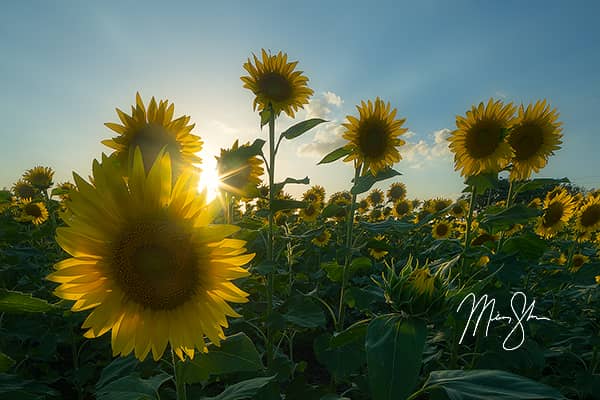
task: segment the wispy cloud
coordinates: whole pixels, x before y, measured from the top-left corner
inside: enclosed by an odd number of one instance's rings
[[[406,141],[406,144],[400,149],[403,159],[409,164],[408,168],[423,168],[423,161],[438,160],[444,160],[449,158],[451,154],[448,145],[447,137],[449,137],[451,130],[446,128],[443,128],[430,134],[424,139],[417,141]],[[403,136],[406,138],[410,138],[415,136],[414,132],[408,132]],[[406,134],[412,133],[410,136]]]
[[[298,156],[318,159],[333,150],[345,144],[346,140],[342,138],[344,130],[339,121],[332,117],[334,112],[338,112],[343,103],[342,98],[333,92],[327,91],[318,96],[313,97],[308,105],[305,106],[306,114],[306,118],[321,118],[330,120],[330,122],[317,126],[314,138],[310,143],[306,143],[299,146],[297,152]]]

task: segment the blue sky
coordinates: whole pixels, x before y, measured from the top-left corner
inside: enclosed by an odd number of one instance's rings
[[[110,150],[99,143],[113,135],[102,123],[118,121],[114,107],[128,110],[138,90],[146,102],[151,96],[175,102],[175,115],[190,115],[206,145],[201,155],[210,163],[221,147],[229,147],[238,136],[243,142],[267,135],[258,128],[258,117],[252,110],[252,94],[241,87],[242,63],[261,48],[286,51],[310,79],[315,95],[307,112],[299,113],[299,118],[319,115],[333,122],[283,146],[278,166],[278,178],[310,176],[312,183],[324,185],[329,193],[348,188],[352,173],[350,164],[338,163],[316,167],[321,155],[342,143],[340,124],[359,102],[379,96],[397,108],[411,134],[401,152],[405,158],[397,165],[411,197],[456,196],[463,188],[459,174],[454,171],[444,138],[458,114],[463,114],[472,105],[492,97],[520,104],[546,98],[559,112],[563,127],[563,147],[539,176],[568,177],[577,185],[600,187],[600,162],[597,157],[600,139],[596,117],[600,108],[600,29],[596,21],[600,11],[599,2],[527,1],[481,2],[472,1],[368,2],[354,3],[341,1],[255,2],[25,1],[4,4],[0,16],[0,138],[0,186],[10,187],[25,170],[39,164],[56,169],[56,182],[69,179],[73,170],[88,176],[93,159]],[[299,194],[305,187],[289,187],[290,193]],[[281,119],[279,128],[288,127],[292,121]]]

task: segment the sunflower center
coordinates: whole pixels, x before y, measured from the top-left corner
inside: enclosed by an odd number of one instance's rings
[[[32,203],[28,203],[24,208],[25,213],[30,216],[35,218],[39,218],[42,217],[42,211],[40,207],[36,204]]]
[[[400,202],[396,205],[395,209],[398,214],[402,215],[408,213],[408,208],[409,210],[408,204],[405,202]]]
[[[518,127],[511,137],[508,139],[515,152],[515,158],[518,160],[526,160],[537,154],[543,144],[543,138],[544,134],[543,130],[539,125],[533,124],[528,124]]]
[[[556,224],[560,221],[563,216],[564,212],[564,208],[561,202],[552,202],[549,206],[545,212],[543,219],[544,225],[548,227],[552,226]]]
[[[439,236],[445,236],[448,232],[448,226],[445,224],[440,224],[436,226],[436,234]]]
[[[139,130],[133,137],[130,144],[132,150],[139,146],[142,153],[145,168],[147,173],[149,171],[160,151],[165,147],[165,151],[169,153],[173,166],[181,165],[182,161],[181,154],[181,149],[176,136],[171,134],[161,125],[150,123]]]
[[[580,256],[574,256],[572,261],[573,267],[577,268],[582,266],[584,263],[584,258]]]
[[[591,227],[600,222],[600,204],[593,204],[584,210],[581,215],[581,225],[586,228]]]
[[[502,141],[502,126],[497,121],[491,120],[483,120],[476,123],[468,132],[466,136],[466,148],[469,154],[474,158],[483,158],[492,155],[496,150]]]
[[[292,87],[288,79],[279,73],[273,72],[268,72],[261,76],[257,82],[260,92],[264,94],[267,98],[277,102],[281,102],[289,99],[292,95]]]
[[[114,279],[129,299],[143,306],[156,310],[169,310],[177,307],[190,299],[196,292],[200,285],[198,268],[201,263],[201,258],[195,250],[191,236],[184,228],[172,222],[166,221],[138,221],[124,230],[120,237],[114,244],[112,251],[111,265],[113,269]]]
[[[367,157],[377,159],[385,155],[388,145],[389,130],[387,124],[383,121],[377,118],[370,118],[361,122],[358,128],[358,143],[360,151]]]
[[[452,213],[457,216],[459,216],[463,215],[464,211],[461,205],[454,205],[452,209]]]

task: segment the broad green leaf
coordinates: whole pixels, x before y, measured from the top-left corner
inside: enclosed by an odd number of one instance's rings
[[[96,398],[99,400],[150,400],[159,399],[158,388],[165,382],[171,379],[171,375],[162,372],[145,380],[139,376],[131,375],[117,379],[96,391]]]
[[[10,374],[0,373],[0,397],[4,400],[25,400],[36,399],[34,400],[51,398],[53,399],[60,395],[56,390],[42,383],[31,380],[25,380],[19,376]]]
[[[334,217],[345,211],[344,207],[340,206],[336,204],[329,204],[322,210],[321,215],[325,218],[329,218]]]
[[[287,311],[283,314],[283,318],[288,322],[302,328],[314,328],[326,325],[326,319],[322,308],[311,299],[311,298],[303,296],[297,296],[289,299],[287,306]]]
[[[342,278],[343,266],[338,264],[336,261],[325,262],[321,263],[321,268],[326,272],[327,276],[331,281],[336,282],[340,282]]]
[[[389,231],[394,232],[405,232],[409,231],[417,226],[416,224],[390,219],[384,221],[372,223],[366,222],[361,221],[360,224],[363,228],[373,233],[384,233]]]
[[[359,194],[367,192],[376,182],[382,181],[391,178],[395,176],[401,175],[401,173],[389,167],[383,170],[378,171],[376,175],[371,174],[370,172],[358,178],[351,190],[351,194]]]
[[[325,333],[316,338],[314,342],[314,349],[317,360],[326,367],[329,372],[337,379],[342,379],[357,371],[365,362],[364,344],[359,339],[349,342],[342,346],[331,346],[331,334]]]
[[[465,181],[465,185],[469,186],[462,192],[472,192],[472,188],[475,187],[476,191],[476,194],[480,195],[485,193],[485,191],[489,189],[497,186],[498,182],[498,173],[484,173],[482,174],[476,175],[468,177]]]
[[[339,148],[334,150],[325,156],[318,164],[318,165],[323,164],[330,163],[335,161],[350,154],[351,153],[351,149],[345,147],[341,147]]]
[[[0,373],[3,373],[9,370],[15,363],[15,361],[9,356],[1,352],[0,353]]]
[[[541,257],[548,247],[548,242],[530,233],[527,233],[522,235],[511,237],[504,242],[501,250],[505,253],[512,253],[517,254],[519,258],[526,258],[536,260]]]
[[[284,182],[276,183],[274,185],[274,193],[278,193],[283,189],[285,185],[290,184],[302,184],[307,185],[311,182],[308,176],[302,179],[286,178]]]
[[[499,370],[444,370],[431,372],[424,391],[432,393],[432,399],[465,400],[486,400],[490,399],[501,400],[512,400],[516,399],[525,400],[559,400],[566,399],[560,392],[551,387],[524,377]]]
[[[252,398],[261,391],[262,388],[275,380],[275,375],[270,377],[262,377],[250,379],[228,386],[223,392],[216,396],[210,397],[202,397],[201,400],[243,400]]]
[[[494,233],[508,228],[515,224],[522,224],[527,223],[530,219],[540,215],[541,211],[537,209],[529,207],[523,204],[516,204],[497,213],[484,215],[480,222],[480,226]]]
[[[281,210],[292,209],[305,208],[309,205],[305,202],[296,200],[294,200],[274,199],[272,203],[272,208],[273,212],[279,211]]]
[[[297,137],[301,135],[316,126],[324,122],[329,122],[319,118],[315,118],[300,122],[296,124],[289,128],[281,134],[281,137],[285,138],[289,140]]]
[[[182,379],[187,383],[195,383],[206,381],[210,375],[219,375],[228,373],[261,371],[263,367],[259,354],[250,338],[243,333],[238,333],[228,337],[221,343],[220,347],[210,344],[208,353],[199,353],[191,360],[178,364],[178,367],[182,369]]]
[[[11,291],[4,289],[0,289],[0,312],[15,313],[37,313],[50,311],[56,309],[56,307],[45,300],[33,297],[31,294],[15,291]]]
[[[352,343],[364,343],[365,338],[368,326],[368,320],[364,320],[356,323],[343,331],[335,334],[330,340],[330,348],[340,347]]]
[[[98,390],[105,386],[109,383],[117,379],[130,374],[136,369],[134,368],[138,365],[138,361],[135,357],[131,356],[125,357],[121,357],[114,359],[111,363],[104,367],[102,371],[99,379],[96,385],[96,389]]]
[[[559,179],[543,178],[539,178],[531,180],[522,184],[515,190],[515,194],[529,191],[538,189],[548,185],[558,185],[562,183],[568,183],[571,181],[566,177]]]
[[[418,380],[427,331],[425,321],[414,319],[405,319],[395,313],[376,317],[369,325],[365,342],[365,347],[367,356],[368,374],[372,396],[373,400],[404,400],[411,394]]]

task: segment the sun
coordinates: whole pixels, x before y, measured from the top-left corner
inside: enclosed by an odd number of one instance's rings
[[[198,190],[201,191],[206,190],[207,194],[207,201],[209,202],[216,198],[218,194],[220,185],[220,179],[219,175],[217,171],[217,164],[215,158],[205,158],[202,167],[202,171],[200,175],[200,180],[198,186]]]

